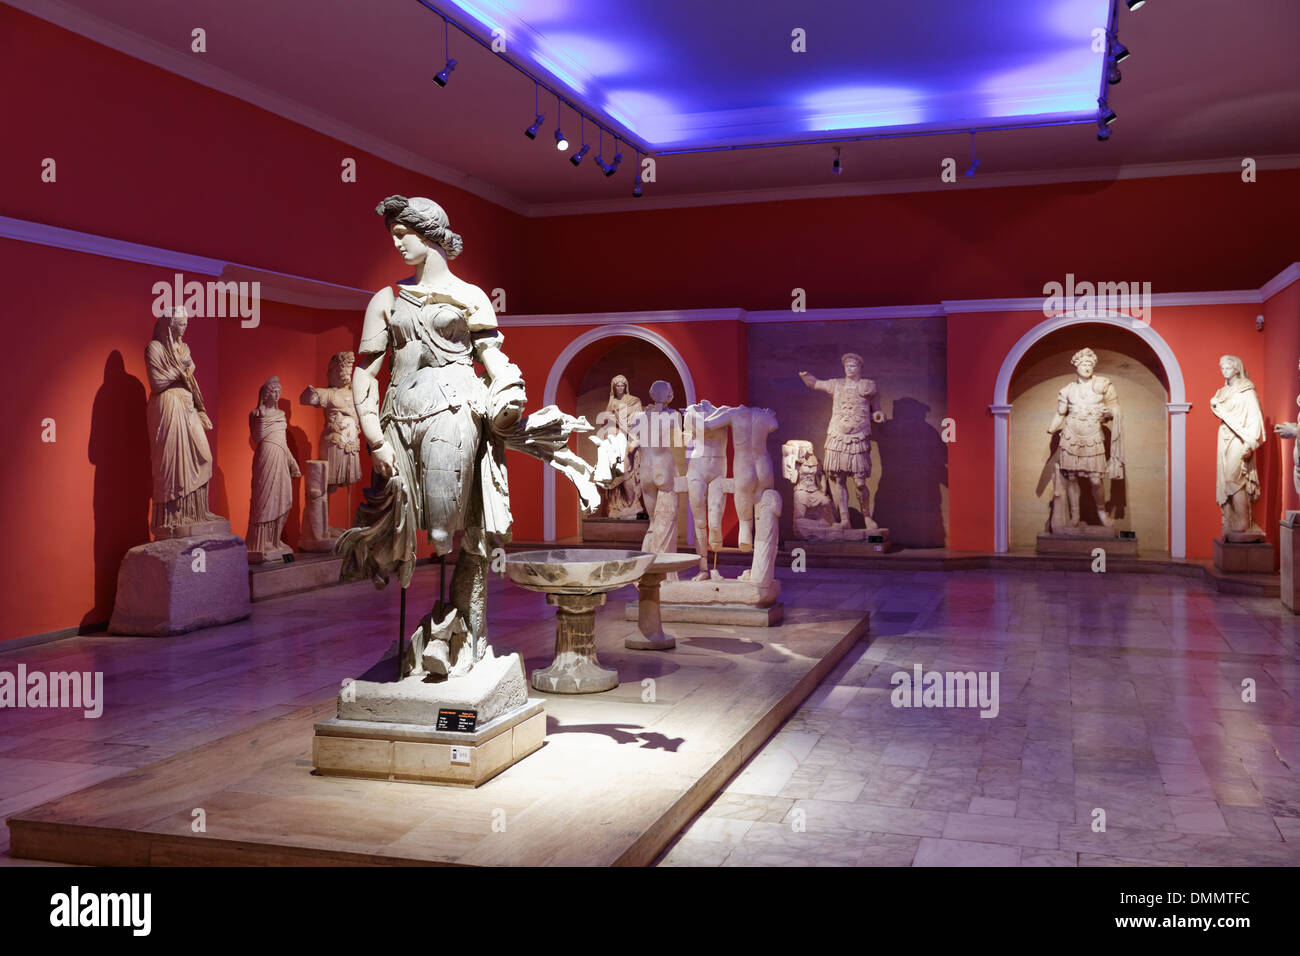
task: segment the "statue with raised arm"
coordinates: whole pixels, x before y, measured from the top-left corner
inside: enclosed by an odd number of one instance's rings
[[[145,349],[145,362],[150,385],[147,419],[151,448],[153,502],[151,528],[155,539],[230,532],[229,522],[208,510],[209,484],[213,474],[213,458],[206,432],[212,428],[195,375],[195,364],[184,338],[188,323],[187,310],[179,306],[157,317],[153,337]]]
[[[487,570],[495,549],[509,540],[511,525],[505,451],[512,448],[546,461],[573,481],[589,514],[600,503],[589,465],[566,446],[570,434],[592,431],[589,424],[549,406],[525,417],[526,394],[520,369],[508,360],[490,300],[480,288],[453,275],[448,263],[462,251],[462,238],[450,229],[446,212],[430,199],[390,196],[377,207],[397,252],[414,274],[374,295],[366,310],[351,384],[361,432],[369,446],[375,471],[384,483],[358,510],[358,526],[343,533],[335,548],[344,558],[343,577],[369,577],[382,587],[392,573],[406,586],[416,565],[416,530],[425,530],[437,556],[451,552],[457,531],[463,533],[447,600],[441,595],[413,635],[401,673],[462,676],[488,654],[486,610]],[[388,383],[381,396],[380,370],[388,362]]]
[[[1300,422],[1282,422],[1274,425],[1274,433],[1283,438],[1296,439],[1300,438]],[[1293,481],[1296,492],[1300,495],[1300,440],[1296,440],[1293,450]],[[1296,401],[1297,406],[1300,406],[1300,395],[1298,395]]]
[[[1211,411],[1221,422],[1218,433],[1216,464],[1216,500],[1222,511],[1222,540],[1226,542],[1261,542],[1266,536],[1253,516],[1253,502],[1260,497],[1260,486],[1254,452],[1263,443],[1265,436],[1263,416],[1257,392],[1252,381],[1246,376],[1242,360],[1237,356],[1223,355],[1218,365],[1226,382],[1210,400]]]
[[[850,527],[847,483],[852,482],[857,491],[859,506],[867,530],[878,527],[871,517],[870,496],[867,480],[871,474],[870,437],[872,423],[882,423],[885,419],[878,406],[879,394],[875,381],[861,377],[865,362],[857,353],[845,353],[841,359],[845,374],[843,378],[820,380],[803,370],[798,375],[808,388],[826,392],[832,396],[832,411],[825,442],[822,467],[832,486],[840,525],[846,529]]]
[[[1107,378],[1094,374],[1098,356],[1088,347],[1075,353],[1070,360],[1076,369],[1076,380],[1059,389],[1057,410],[1047,430],[1049,434],[1060,434],[1055,473],[1059,475],[1063,497],[1055,494],[1051,527],[1054,533],[1079,533],[1088,527],[1080,512],[1081,482],[1089,482],[1101,525],[1107,528],[1112,526],[1103,489],[1103,478],[1124,478],[1124,457],[1121,412],[1115,388]],[[1110,448],[1108,456],[1103,423],[1110,432]]]

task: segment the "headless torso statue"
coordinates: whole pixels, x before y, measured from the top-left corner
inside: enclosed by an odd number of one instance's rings
[[[878,407],[878,390],[875,382],[862,377],[864,360],[856,353],[846,353],[841,359],[845,373],[845,378],[821,380],[803,370],[798,375],[808,388],[829,393],[833,401],[831,418],[828,427],[822,464],[823,471],[830,481],[841,528],[850,527],[849,503],[847,485],[851,480],[857,490],[859,507],[867,529],[877,529],[877,524],[871,518],[869,489],[866,482],[871,473],[870,442],[871,424],[884,422],[884,416]]]
[[[1098,356],[1086,347],[1075,354],[1070,361],[1076,368],[1076,380],[1060,388],[1057,411],[1047,430],[1049,434],[1060,434],[1057,469],[1065,495],[1055,494],[1050,528],[1054,534],[1080,534],[1089,528],[1080,511],[1081,482],[1089,482],[1101,526],[1108,529],[1113,525],[1106,506],[1103,478],[1124,478],[1124,462],[1120,409],[1115,389],[1108,379],[1094,374]],[[1108,458],[1102,424],[1108,424],[1111,440],[1110,454]]]

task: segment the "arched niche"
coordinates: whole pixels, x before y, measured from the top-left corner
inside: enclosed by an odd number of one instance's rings
[[[576,409],[592,421],[596,412],[603,410],[608,396],[609,378],[618,372],[608,371],[620,362],[633,362],[643,370],[636,376],[624,369],[617,370],[629,375],[632,390],[645,404],[649,402],[648,389],[652,379],[641,382],[641,378],[659,369],[670,371],[674,375],[660,375],[675,387],[674,407],[681,408],[696,402],[694,381],[684,359],[670,341],[651,329],[631,324],[614,324],[593,329],[577,337],[557,357],[548,374],[543,399],[543,405],[556,404],[566,410]],[[546,541],[556,541],[559,508],[572,508],[576,517],[578,507],[576,495],[570,488],[559,493],[554,470],[543,469],[543,536]],[[579,453],[589,457],[583,445],[585,438],[578,438]]]
[[[1120,401],[1125,452],[1125,478],[1104,480],[1115,527],[1136,532],[1143,551],[1165,550],[1168,539],[1168,436],[1167,422],[1168,384],[1161,363],[1151,347],[1128,330],[1114,326],[1086,323],[1059,328],[1035,342],[1018,362],[1009,386],[1008,474],[1010,551],[1033,551],[1038,533],[1047,530],[1053,492],[1052,472],[1057,438],[1046,431],[1056,411],[1058,391],[1076,378],[1070,359],[1079,349],[1090,348],[1098,357],[1096,374],[1110,380]],[[1088,524],[1100,523],[1090,489],[1085,482],[1081,490],[1081,508]]]
[[[1009,470],[1011,398],[1012,380],[1021,362],[1039,341],[1062,329],[1089,324],[1126,330],[1143,343],[1155,357],[1167,388],[1166,417],[1168,485],[1168,549],[1172,557],[1181,558],[1186,556],[1186,414],[1191,406],[1186,402],[1184,380],[1178,361],[1169,345],[1150,324],[1121,314],[1082,317],[1066,313],[1049,318],[1035,326],[1019,339],[1004,358],[994,385],[993,400],[989,407],[994,417],[994,550],[1002,554],[1009,550],[1010,528],[1010,474]]]

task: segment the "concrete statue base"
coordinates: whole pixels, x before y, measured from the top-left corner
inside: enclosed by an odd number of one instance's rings
[[[243,538],[228,533],[159,540],[132,548],[123,559],[118,576],[116,598],[108,633],[141,636],[168,636],[248,618],[251,611],[248,556]]]
[[[469,732],[441,731],[426,724],[334,719],[316,723],[313,744],[313,765],[319,774],[475,788],[542,747],[547,729],[542,700],[531,699]]]
[[[1103,548],[1108,555],[1136,556],[1138,552],[1138,538],[1121,538],[1117,529],[1096,525],[1088,525],[1074,531],[1059,533],[1038,533],[1036,541],[1036,554],[1060,554],[1087,555],[1097,548]]]
[[[1213,544],[1213,559],[1214,567],[1222,571],[1232,573],[1249,573],[1272,574],[1274,566],[1273,546],[1267,542],[1241,542],[1225,541],[1221,538],[1215,538]]]

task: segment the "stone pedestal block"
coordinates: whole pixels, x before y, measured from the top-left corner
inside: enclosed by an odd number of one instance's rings
[[[1138,538],[1121,538],[1116,534],[1095,535],[1086,533],[1078,534],[1038,533],[1036,541],[1036,554],[1049,554],[1090,555],[1095,548],[1102,548],[1108,556],[1136,556],[1138,552]]]
[[[1300,532],[1300,511],[1288,511],[1286,520],[1280,521],[1281,602],[1294,613],[1300,613],[1300,590],[1298,590],[1297,571],[1300,567]]]
[[[108,632],[115,634],[145,636],[167,636],[239,620],[250,615],[249,568],[244,539],[232,534],[168,538],[132,548],[124,558],[119,571],[116,598]]]
[[[1215,538],[1213,544],[1213,562],[1215,567],[1222,571],[1232,573],[1254,573],[1269,574],[1273,572],[1274,561],[1273,546],[1267,542],[1256,542],[1248,543],[1225,541],[1221,538]]]
[[[428,725],[336,719],[316,723],[313,744],[313,765],[319,774],[469,787],[477,787],[542,747],[547,729],[542,700],[530,699],[470,732],[438,731]]]

